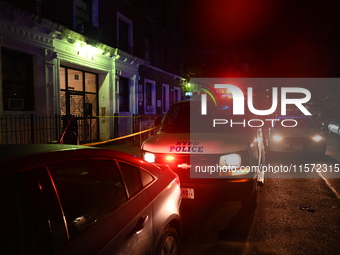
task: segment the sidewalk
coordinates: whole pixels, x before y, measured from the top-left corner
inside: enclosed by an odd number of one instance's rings
[[[120,142],[116,144],[114,143],[104,144],[97,147],[112,149],[125,152],[136,156],[141,157],[141,150],[139,145],[135,145],[134,146],[133,141],[128,141],[126,142]]]

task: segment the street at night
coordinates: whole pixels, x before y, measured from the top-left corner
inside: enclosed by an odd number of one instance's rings
[[[242,209],[240,201],[224,201],[223,194],[212,191],[206,194],[208,199],[198,201],[182,199],[182,216],[183,223],[181,247],[182,254],[189,255],[221,255],[225,254],[240,255],[265,254],[298,254],[303,255],[316,254],[340,254],[340,182],[339,173],[334,176],[334,167],[340,165],[340,137],[327,133],[327,150],[325,155],[317,158],[313,156],[294,154],[281,154],[270,156],[267,160],[267,165],[279,166],[277,173],[265,173],[265,184],[259,188],[258,203],[256,210],[251,212]],[[319,169],[306,168],[303,174],[294,179],[292,174],[279,172],[285,166],[305,167],[305,164],[324,165]],[[128,151],[137,155],[140,153],[138,147],[123,145],[113,145],[112,148]],[[333,177],[330,173],[332,165]]]
[[[0,255],[94,255],[99,254],[126,255],[340,255],[340,20],[338,0],[222,0],[0,0],[0,205]]]
[[[340,245],[339,241],[340,233],[340,179],[327,179],[327,173],[322,173],[322,178],[317,172],[313,173],[305,174],[306,178],[289,178],[286,173],[266,174],[265,185],[259,188],[258,206],[254,213],[250,213],[241,209],[240,202],[223,202],[223,194],[210,193],[209,201],[201,202],[183,201],[184,227],[182,246],[183,254],[245,254],[340,254]],[[304,164],[311,163],[333,165],[340,163],[340,137],[328,136],[327,141],[329,145],[325,156],[317,159],[305,157],[301,158],[297,155],[281,155],[268,159],[268,164],[277,165]]]

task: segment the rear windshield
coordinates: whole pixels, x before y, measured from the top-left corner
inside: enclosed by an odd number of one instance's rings
[[[167,133],[211,133],[240,132],[244,132],[249,131],[249,127],[247,127],[247,117],[243,116],[233,116],[231,108],[225,107],[216,107],[208,106],[208,110],[206,115],[201,114],[201,104],[191,103],[187,102],[173,105],[169,110],[165,116],[160,127],[160,131]]]

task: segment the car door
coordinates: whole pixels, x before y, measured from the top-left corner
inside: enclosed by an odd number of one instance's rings
[[[121,171],[114,160],[93,158],[94,159],[85,159],[60,162],[48,165],[48,167],[54,182],[60,201],[63,210],[68,233],[69,241],[57,254],[137,254],[134,252],[137,248],[139,254],[145,254],[152,248],[146,244],[145,239],[152,240],[152,208],[148,206],[150,201],[146,193],[140,190],[135,194],[130,194],[125,182],[122,178]]]
[[[155,182],[155,178],[148,172],[141,170],[139,166],[123,161],[117,160],[117,163],[121,172],[128,195],[129,199],[125,204],[123,210],[121,210],[121,218],[118,220],[124,220],[126,222],[121,228],[121,232],[114,242],[111,242],[108,247],[99,254],[119,254],[123,255],[128,254],[150,254],[152,250],[154,238],[153,213],[153,205],[147,192],[148,186]]]

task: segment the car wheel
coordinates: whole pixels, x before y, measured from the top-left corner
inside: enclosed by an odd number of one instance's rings
[[[179,250],[179,238],[177,232],[174,228],[170,227],[167,227],[165,231],[163,233],[160,240],[157,250],[157,255],[179,255],[180,251]]]

